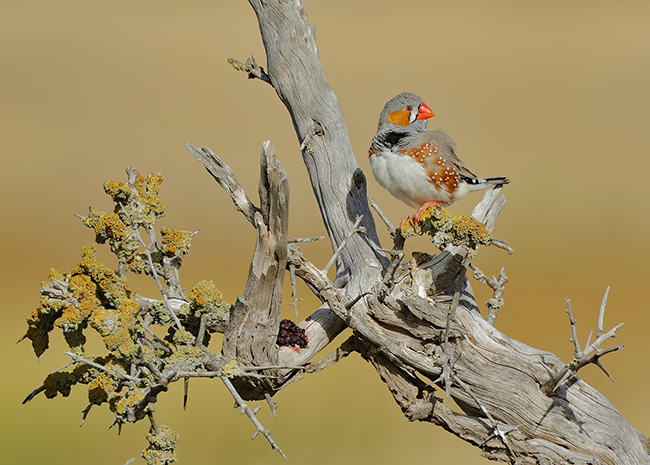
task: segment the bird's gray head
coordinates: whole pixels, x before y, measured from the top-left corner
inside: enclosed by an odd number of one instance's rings
[[[406,128],[420,132],[427,131],[427,119],[434,116],[433,112],[418,95],[409,92],[405,92],[396,96],[387,102],[380,115],[378,127],[378,131],[397,130],[402,131]]]

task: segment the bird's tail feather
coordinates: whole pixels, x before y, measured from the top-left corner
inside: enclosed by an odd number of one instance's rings
[[[507,184],[510,182],[508,178],[504,177],[491,177],[489,178],[485,178],[484,181],[492,185],[500,185]]]

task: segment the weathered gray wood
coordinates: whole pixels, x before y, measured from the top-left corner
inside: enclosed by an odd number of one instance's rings
[[[224,333],[222,353],[225,360],[235,360],[242,366],[254,366],[277,365],[278,358],[276,342],[281,315],[282,295],[282,286],[287,260],[289,196],[288,178],[268,141],[263,144],[260,161],[260,180],[259,185],[260,207],[255,207],[246,195],[229,167],[208,148],[198,149],[187,143],[189,151],[200,161],[231,196],[236,206],[256,228],[257,236],[254,254],[250,266],[244,295],[239,296],[231,311],[229,321]],[[263,399],[265,391],[271,389],[265,379],[252,381],[248,378],[237,378],[232,381],[242,396],[248,399]]]
[[[348,281],[353,270],[360,268],[367,262],[375,264],[374,276],[382,270],[377,264],[385,261],[383,255],[374,253],[373,248],[367,239],[379,243],[366,196],[366,179],[354,157],[341,108],[336,96],[327,82],[318,55],[314,27],[309,25],[305,11],[299,1],[288,2],[249,0],[257,15],[263,42],[267,52],[267,71],[271,82],[278,95],[289,111],[302,149],[302,153],[332,246],[335,250],[352,227],[358,215],[364,217],[361,224],[366,230],[366,235],[356,235],[340,256],[337,265],[337,285],[341,286]]]
[[[483,320],[466,279],[458,279],[472,255],[465,247],[450,246],[437,256],[423,255],[398,267],[392,280],[383,281],[388,261],[379,250],[375,226],[367,204],[365,178],[353,156],[340,106],[327,82],[319,60],[314,34],[299,0],[249,0],[255,9],[267,54],[268,72],[256,68],[254,75],[271,84],[291,114],[304,159],[333,249],[340,245],[360,215],[367,234],[355,234],[337,259],[337,279],[333,283],[293,246],[287,258],[275,247],[273,260],[260,256],[264,266],[251,265],[245,296],[238,301],[225,334],[224,356],[259,365],[261,360],[272,360],[273,349],[266,347],[260,356],[232,349],[255,347],[251,340],[255,319],[271,322],[262,312],[275,308],[278,287],[271,282],[271,275],[281,284],[281,265],[285,259],[326,304],[299,325],[307,330],[310,345],[306,350],[279,349],[276,363],[283,367],[276,382],[250,380],[252,398],[268,389],[271,394],[289,384],[294,367],[306,363],[346,327],[352,328],[358,341],[354,346],[376,369],[409,420],[430,421],[480,448],[487,458],[522,464],[631,464],[650,463],[646,441],[602,395],[573,375],[549,394],[542,388],[565,366],[558,357],[510,339]],[[472,214],[492,230],[506,199],[496,190],[488,192]],[[466,414],[453,413],[434,393],[434,384],[445,388]],[[273,210],[267,206],[263,193],[261,211],[254,212],[269,224]],[[260,234],[256,254],[268,254],[268,248],[259,245],[270,239]],[[268,298],[263,301],[254,300],[257,289],[264,289]],[[462,292],[455,293],[455,283],[460,283]],[[255,271],[272,270],[267,274]]]

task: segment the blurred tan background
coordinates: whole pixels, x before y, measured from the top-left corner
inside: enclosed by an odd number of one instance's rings
[[[411,211],[381,189],[371,176],[366,155],[383,103],[405,89],[420,94],[437,115],[428,126],[447,130],[457,142],[459,155],[478,176],[509,176],[508,203],[494,232],[514,246],[515,255],[484,248],[474,262],[487,273],[496,274],[503,265],[510,280],[496,327],[511,337],[569,359],[573,356],[564,298],[572,299],[582,345],[594,324],[605,287],[612,286],[605,322],[608,328],[624,320],[616,342],[626,349],[603,360],[616,385],[593,366],[580,375],[606,395],[639,431],[650,434],[647,355],[650,349],[647,285],[650,254],[647,176],[650,169],[650,2],[553,1],[539,2],[327,1],[304,0],[310,20],[316,26],[320,54],[329,81],[340,99],[360,166],[369,178],[369,192],[395,222]],[[253,244],[253,231],[228,198],[184,148],[184,142],[209,146],[231,165],[252,198],[256,198],[259,152],[263,141],[270,138],[291,178],[291,236],[315,236],[324,232],[288,114],[271,87],[232,70],[226,58],[254,55],[263,66],[266,60],[253,11],[245,1],[4,1],[0,3],[0,141],[2,153],[2,324],[0,328],[2,363],[0,443],[5,463],[92,464],[121,465],[145,448],[146,422],[125,425],[121,435],[106,429],[112,420],[107,408],[93,408],[83,428],[77,427],[87,399],[82,385],[68,398],[45,399],[41,394],[26,406],[19,403],[51,371],[68,361],[59,333],[38,362],[28,342],[14,344],[26,329],[24,318],[39,302],[38,288],[51,266],[65,273],[77,263],[81,247],[94,239],[72,214],[113,207],[100,186],[110,180],[124,180],[127,165],[164,174],[162,195],[167,207],[166,226],[201,231],[181,271],[185,287],[212,278],[231,303],[243,289]],[[259,416],[291,461],[318,464],[487,463],[476,450],[429,424],[408,424],[374,371],[356,356],[278,393],[278,418],[271,417],[266,406]],[[178,451],[181,463],[285,463],[261,437],[251,442],[252,424],[232,408],[232,400],[218,381],[192,381],[188,411],[182,412],[182,384],[176,383],[157,403],[157,419],[181,433]],[[303,247],[314,263],[324,264],[331,254],[328,242]],[[473,194],[450,209],[468,214],[481,195]],[[315,307],[314,299],[301,287],[301,319]],[[152,284],[134,279],[131,287],[155,297]],[[410,240],[410,249],[433,250],[426,238]],[[479,303],[491,296],[487,289],[473,280]],[[114,265],[105,249],[100,257]],[[102,350],[96,338],[88,347]]]

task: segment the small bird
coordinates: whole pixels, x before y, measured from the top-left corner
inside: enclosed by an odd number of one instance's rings
[[[429,131],[427,127],[428,119],[434,116],[433,112],[418,95],[405,91],[388,101],[380,115],[377,133],[373,138],[369,153],[369,159],[373,174],[381,186],[387,189],[393,196],[418,210],[414,215],[403,218],[400,223],[400,229],[408,218],[414,226],[418,224],[420,216],[433,205],[448,205],[462,198],[470,192],[508,183],[508,179],[504,177],[479,178],[466,167],[456,154],[455,144],[449,135],[440,130]]]

